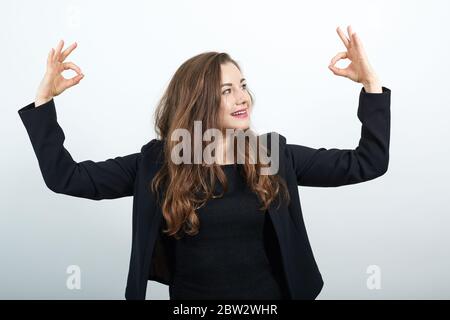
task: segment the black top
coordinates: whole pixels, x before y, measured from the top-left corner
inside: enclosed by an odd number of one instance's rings
[[[267,212],[258,210],[260,203],[257,195],[249,190],[241,173],[242,164],[236,165],[221,165],[228,179],[228,189],[222,198],[211,199],[202,207],[197,210],[200,222],[199,233],[194,236],[185,235],[180,239],[169,240],[174,261],[174,275],[173,282],[169,287],[170,299],[285,299],[285,284],[281,274],[281,258],[273,227]],[[220,183],[216,182],[215,195],[221,194],[222,188]]]
[[[148,280],[152,280],[169,285],[172,281],[171,267],[168,263],[161,236],[158,232],[164,219],[155,197],[149,195],[148,183],[161,168],[165,145],[163,140],[153,139],[147,143],[137,152],[100,161],[86,160],[76,162],[64,145],[65,135],[58,123],[54,99],[36,108],[32,102],[18,110],[36,155],[41,173],[47,187],[57,193],[93,200],[112,199],[133,196],[132,221],[132,242],[125,298],[129,300],[145,300]],[[354,149],[316,148],[298,144],[288,143],[284,136],[276,132],[265,133],[268,142],[279,138],[279,149],[275,150],[279,160],[279,175],[286,181],[292,201],[289,206],[270,207],[268,211],[278,236],[279,247],[283,257],[285,276],[288,282],[292,299],[315,299],[323,287],[324,282],[316,262],[305,226],[299,195],[299,186],[335,187],[365,182],[380,177],[388,171],[390,142],[390,114],[391,90],[382,86],[383,93],[368,93],[361,87],[357,115],[362,124],[358,146]],[[277,263],[282,259],[271,259]],[[276,241],[266,241],[271,245]],[[271,253],[277,250],[266,250]]]

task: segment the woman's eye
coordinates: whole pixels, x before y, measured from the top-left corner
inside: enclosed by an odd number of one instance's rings
[[[224,94],[228,92],[232,90],[230,89],[225,89],[227,90],[223,91],[223,95]],[[242,86],[245,90],[247,88],[247,84],[243,84]]]

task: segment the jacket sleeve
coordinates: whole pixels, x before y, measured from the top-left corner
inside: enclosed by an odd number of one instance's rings
[[[136,153],[96,162],[89,160],[78,162],[74,161],[64,146],[65,135],[57,120],[54,99],[36,108],[34,102],[18,110],[19,115],[26,129],[36,156],[44,180],[48,188],[57,193],[95,200],[119,198],[132,195],[137,168],[141,153]]]
[[[293,144],[286,144],[287,151],[293,164],[298,184],[304,186],[333,187],[357,183],[367,181],[383,175],[388,170],[390,134],[390,102],[391,90],[383,86],[382,93],[367,93],[363,87],[360,93],[357,115],[362,124],[360,141],[356,149],[314,148]]]

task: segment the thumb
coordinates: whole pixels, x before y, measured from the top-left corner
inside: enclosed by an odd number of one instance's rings
[[[66,79],[64,82],[64,86],[66,89],[71,87],[77,84],[84,78],[84,74],[81,73],[69,79]]]
[[[339,68],[335,66],[330,64],[328,67],[335,75],[346,77],[348,76],[348,70],[346,69]]]

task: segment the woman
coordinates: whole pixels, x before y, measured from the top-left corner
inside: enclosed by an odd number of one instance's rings
[[[57,121],[54,97],[80,82],[84,75],[78,66],[64,60],[76,48],[76,42],[62,52],[63,40],[48,55],[46,73],[38,89],[35,101],[19,110],[19,114],[26,128],[38,160],[45,183],[54,192],[96,200],[133,196],[133,239],[125,299],[145,299],[147,280],[153,280],[169,285],[170,299],[315,299],[323,287],[323,281],[314,258],[303,221],[298,191],[298,185],[332,187],[367,181],[383,175],[388,169],[390,126],[390,89],[383,87],[369,62],[360,39],[348,25],[348,38],[338,27],[337,32],[348,51],[337,53],[328,67],[335,74],[363,84],[359,99],[358,117],[362,123],[361,138],[356,150],[316,148],[286,143],[286,137],[274,132],[258,136],[250,129],[250,117],[254,102],[238,64],[225,53],[205,52],[189,59],[178,68],[155,112],[155,129],[160,139],[153,139],[143,146],[139,152],[98,162],[89,161],[75,162],[63,145],[64,134]],[[244,148],[237,148],[233,145],[238,135],[218,140],[211,159],[202,159],[193,163],[180,161],[180,144],[173,139],[181,132],[188,137],[197,137],[195,122],[201,120],[200,143],[205,151],[204,131],[213,130],[222,138],[227,130],[246,130],[251,133],[244,140]],[[255,149],[252,138],[278,162],[275,174],[263,174],[261,169],[269,167],[261,158],[251,161]],[[345,70],[333,65],[346,57],[352,62]],[[78,75],[70,79],[63,78],[61,72],[67,69],[73,69]],[[182,147],[183,160],[192,160],[192,155]],[[243,157],[243,162],[235,162],[236,157]],[[183,145],[192,147],[192,140]],[[234,158],[230,161],[228,150]]]

